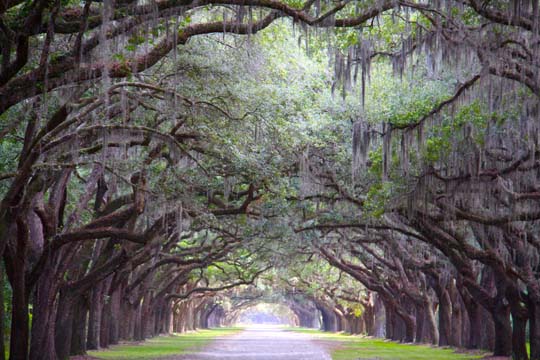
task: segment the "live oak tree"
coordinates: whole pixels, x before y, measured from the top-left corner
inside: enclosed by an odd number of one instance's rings
[[[291,309],[299,314],[314,307],[335,323],[327,329],[356,331],[344,319],[362,307],[366,332],[372,306],[384,307],[386,336],[392,339],[494,349],[494,354],[526,359],[527,323],[532,359],[540,359],[540,303],[537,186],[539,68],[539,11],[537,1],[306,1],[245,0],[201,1],[31,1],[5,0],[0,3],[0,143],[1,159],[0,252],[3,256],[10,300],[10,359],[61,359],[125,339],[141,339],[164,332],[206,326],[220,296],[235,287],[253,283],[271,265],[291,276],[283,255],[327,260],[325,276],[307,271],[297,273],[295,285],[286,276],[274,285],[285,290],[302,283],[302,299],[288,297]],[[293,46],[291,37],[298,37],[301,48]],[[322,64],[329,59],[331,71]]]
[[[254,281],[259,271],[253,262],[240,262],[234,266],[245,271],[254,266],[253,273],[240,274],[228,271],[230,280],[198,287],[193,274],[237,254],[239,244],[257,235],[258,229],[246,226],[246,217],[261,217],[259,207],[254,204],[261,199],[265,179],[272,174],[270,167],[266,167],[267,175],[254,169],[257,159],[241,159],[243,152],[256,146],[263,151],[266,147],[257,140],[257,133],[265,131],[248,112],[250,104],[240,103],[229,87],[215,87],[205,92],[200,90],[197,79],[214,76],[221,81],[238,75],[226,71],[218,72],[192,60],[185,71],[162,72],[163,80],[137,81],[129,81],[107,86],[103,95],[99,88],[91,87],[75,102],[62,105],[61,110],[53,110],[52,120],[64,112],[62,125],[46,136],[47,126],[37,136],[39,154],[29,161],[35,185],[24,195],[31,199],[22,213],[21,225],[7,224],[21,230],[21,241],[7,239],[6,264],[13,293],[11,358],[25,357],[28,338],[28,306],[32,303],[33,315],[30,358],[65,358],[70,354],[114,343],[120,338],[141,338],[167,330],[171,309],[177,301],[201,293],[209,293]],[[190,82],[201,98],[182,96],[175,84],[180,81]],[[234,133],[243,122],[243,128],[252,127],[254,135],[236,140],[222,135]],[[222,122],[211,133],[207,125]],[[239,105],[232,113],[229,109],[236,100]],[[64,111],[69,106],[75,107],[69,116]],[[269,112],[260,110],[256,115],[265,116]],[[241,215],[238,222],[233,221],[236,215]],[[180,91],[190,93],[187,86]]]
[[[467,311],[471,328],[467,330],[469,347],[484,343],[480,336],[494,331],[495,354],[526,358],[526,322],[531,324],[529,338],[536,350],[537,328],[535,297],[538,275],[538,250],[533,230],[536,218],[534,202],[536,152],[538,95],[513,82],[483,73],[455,86],[456,90],[448,95],[434,93],[435,101],[397,96],[398,106],[387,106],[396,98],[385,94],[382,108],[370,109],[352,125],[352,171],[348,173],[335,166],[335,148],[322,146],[311,151],[305,166],[309,182],[329,191],[312,194],[311,198],[326,204],[317,211],[324,214],[316,223],[301,227],[302,231],[317,229],[325,239],[328,232],[348,231],[338,236],[348,246],[334,240],[320,245],[321,253],[333,264],[348,272],[366,285],[393,300],[398,298],[394,291],[408,298],[405,305],[389,304],[385,307],[396,312],[405,324],[404,339],[411,341],[424,321],[413,306],[436,293],[439,305],[439,344],[465,344],[463,339],[449,340],[449,334],[457,332],[448,327],[463,323],[462,319],[450,319],[450,315]],[[488,312],[494,325],[491,330],[481,329],[481,312]],[[411,73],[408,87],[414,95],[417,79]],[[426,78],[432,77],[431,60],[427,58]],[[339,254],[330,251],[334,243],[338,243]],[[447,306],[453,306],[445,317]]]

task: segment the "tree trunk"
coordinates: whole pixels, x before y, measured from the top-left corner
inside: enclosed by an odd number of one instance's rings
[[[110,292],[110,288],[113,280],[111,276],[102,282],[101,289],[102,298],[101,315],[99,331],[99,344],[100,348],[105,348],[109,346],[109,340],[110,326],[112,306]],[[109,301],[104,301],[106,297]]]
[[[418,305],[417,307],[416,305],[416,335],[415,342],[418,343],[423,343],[424,341],[424,327],[426,315],[423,306]]]
[[[56,360],[55,335],[55,301],[57,288],[54,283],[53,265],[49,262],[42,273],[39,279],[34,293],[33,310],[33,317],[30,350],[30,360]]]
[[[529,306],[530,332],[529,336],[530,342],[530,360],[540,360],[540,303],[533,300],[529,302]]]
[[[25,360],[28,358],[29,328],[28,299],[26,295],[25,280],[25,274],[24,267],[20,268],[17,267],[13,272],[11,284],[12,290],[12,316],[11,323],[10,346],[10,360]]]
[[[82,355],[86,353],[86,333],[87,315],[88,311],[87,306],[83,298],[79,296],[79,298],[75,305],[72,328],[72,334],[70,352],[71,355]]]
[[[131,340],[135,338],[136,322],[138,307],[130,303],[123,309],[124,324],[126,325],[120,327],[120,334],[121,332],[120,338],[126,340]]]
[[[414,341],[416,323],[414,317],[404,315],[406,316],[401,316],[402,320],[403,320],[405,333],[404,336],[404,342],[409,343],[413,343]]]
[[[452,306],[450,298],[448,292],[446,288],[441,286],[439,293],[439,308],[438,312],[439,322],[439,346],[446,346],[450,345],[451,329],[451,316]]]
[[[506,303],[506,299],[499,297],[492,315],[495,327],[495,337],[494,356],[512,356],[512,329],[510,321],[510,313],[508,304]]]
[[[528,354],[526,345],[527,339],[527,330],[526,332],[528,317],[528,312],[524,306],[521,297],[521,293],[515,284],[510,283],[507,289],[506,295],[509,302],[512,319],[512,356],[514,360],[528,360]]]
[[[383,302],[378,295],[375,295],[374,310],[374,322],[372,330],[371,328],[372,334],[368,327],[368,335],[373,336],[382,337],[386,336],[385,333],[385,326],[386,310]]]
[[[449,342],[451,346],[458,347],[463,347],[463,306],[461,297],[459,292],[456,286],[455,281],[452,280],[449,284],[448,289],[448,293],[450,300],[451,307],[450,328],[451,329],[450,334]]]
[[[464,300],[465,310],[466,308],[469,324],[469,335],[467,340],[464,346],[469,349],[477,349],[481,348],[482,340],[482,309],[478,303],[470,296],[465,296],[462,292],[462,299]]]
[[[143,341],[146,337],[147,333],[150,314],[151,310],[148,304],[151,302],[151,298],[150,294],[146,294],[143,302],[140,308],[140,313],[138,330],[136,334],[135,340],[139,341]]]
[[[392,307],[385,304],[385,334],[386,338],[391,340],[395,340],[395,333],[394,335],[395,324],[396,320],[395,313]]]
[[[334,330],[335,332],[337,327],[335,314],[331,311],[327,309],[323,306],[320,306],[319,309],[321,311],[322,317],[323,322],[322,327],[324,331],[333,332]]]
[[[480,348],[489,350],[493,352],[495,345],[495,324],[492,315],[485,309],[482,307],[480,308],[481,314],[481,330],[482,328],[481,335],[481,344]]]
[[[439,342],[439,331],[436,320],[435,315],[434,305],[431,300],[429,296],[426,296],[427,300],[426,301],[426,324],[429,329],[430,338],[429,341],[436,346]]]
[[[365,305],[365,310],[362,316],[364,324],[364,328],[362,332],[366,333],[371,336],[374,336],[376,332],[375,327],[375,321],[376,323],[375,315],[376,317],[375,310],[375,306],[371,305],[372,304],[369,304]]]
[[[93,289],[91,293],[90,308],[89,312],[88,327],[87,345],[87,349],[92,350],[99,349],[100,345],[100,332],[102,309],[102,284],[97,284]]]
[[[473,349],[477,349],[482,347],[482,320],[483,316],[482,315],[483,309],[477,303],[473,303],[468,309],[468,313],[470,325],[470,332],[469,341],[466,348]]]
[[[110,316],[109,344],[118,344],[119,340],[120,328],[120,317],[122,304],[121,299],[122,301],[122,289],[118,288],[112,293],[111,298],[111,304],[109,316]]]
[[[140,340],[143,338],[142,333],[141,318],[142,314],[142,310],[140,304],[136,309],[135,313],[134,314],[134,320],[133,318],[134,324],[134,328],[133,339],[136,340]]]
[[[4,296],[4,285],[5,281],[4,272],[4,266],[3,261],[0,261],[0,360],[5,360],[5,333],[4,329],[5,325],[5,310],[4,305],[5,301]]]
[[[337,320],[337,331],[342,331],[348,333],[352,332],[351,331],[350,325],[348,320],[346,317],[339,313],[335,312],[335,316]]]
[[[57,357],[60,360],[68,360],[70,355],[73,323],[74,310],[75,302],[72,294],[68,291],[60,291],[55,328],[55,342]]]
[[[394,323],[393,336],[394,336],[393,340],[395,341],[404,342],[405,340],[405,325],[402,318],[396,312],[394,316]]]
[[[109,337],[111,326],[111,306],[110,302],[103,305],[101,320],[99,335],[100,338],[99,343],[101,348],[107,348],[109,345]]]
[[[164,332],[166,334],[171,334],[173,330],[173,317],[172,313],[171,306],[170,302],[167,302],[165,311],[166,311],[165,325]]]
[[[512,322],[513,326],[512,337],[512,360],[529,360],[526,344],[527,338],[526,325],[527,327],[527,319],[520,315],[512,313]]]

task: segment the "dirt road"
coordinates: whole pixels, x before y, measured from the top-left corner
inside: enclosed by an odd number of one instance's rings
[[[309,335],[295,332],[290,332],[277,327],[250,327],[238,334],[233,336],[218,339],[201,351],[194,354],[186,355],[176,358],[176,360],[212,360],[216,359],[243,360],[331,360],[329,353],[321,346],[312,340]]]

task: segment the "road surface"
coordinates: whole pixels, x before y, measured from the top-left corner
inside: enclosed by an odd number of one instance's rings
[[[213,360],[217,359],[242,360],[331,360],[329,353],[320,345],[313,341],[309,335],[295,332],[290,332],[277,327],[250,327],[238,334],[232,336],[220,338],[199,352],[178,357],[177,360]]]

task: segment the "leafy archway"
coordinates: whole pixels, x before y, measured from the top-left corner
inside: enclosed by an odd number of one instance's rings
[[[401,1],[397,0],[335,1],[216,0],[94,1],[4,0],[0,5],[0,248],[3,257],[0,319],[9,327],[0,326],[0,339],[10,339],[10,359],[63,359],[127,339],[139,340],[161,333],[208,326],[225,299],[230,302],[236,289],[258,288],[282,296],[302,324],[316,324],[307,314],[316,309],[324,329],[363,332],[396,340],[490,349],[497,355],[529,359],[525,342],[530,341],[530,359],[540,359],[540,265],[538,227],[539,11],[537,1]]]

